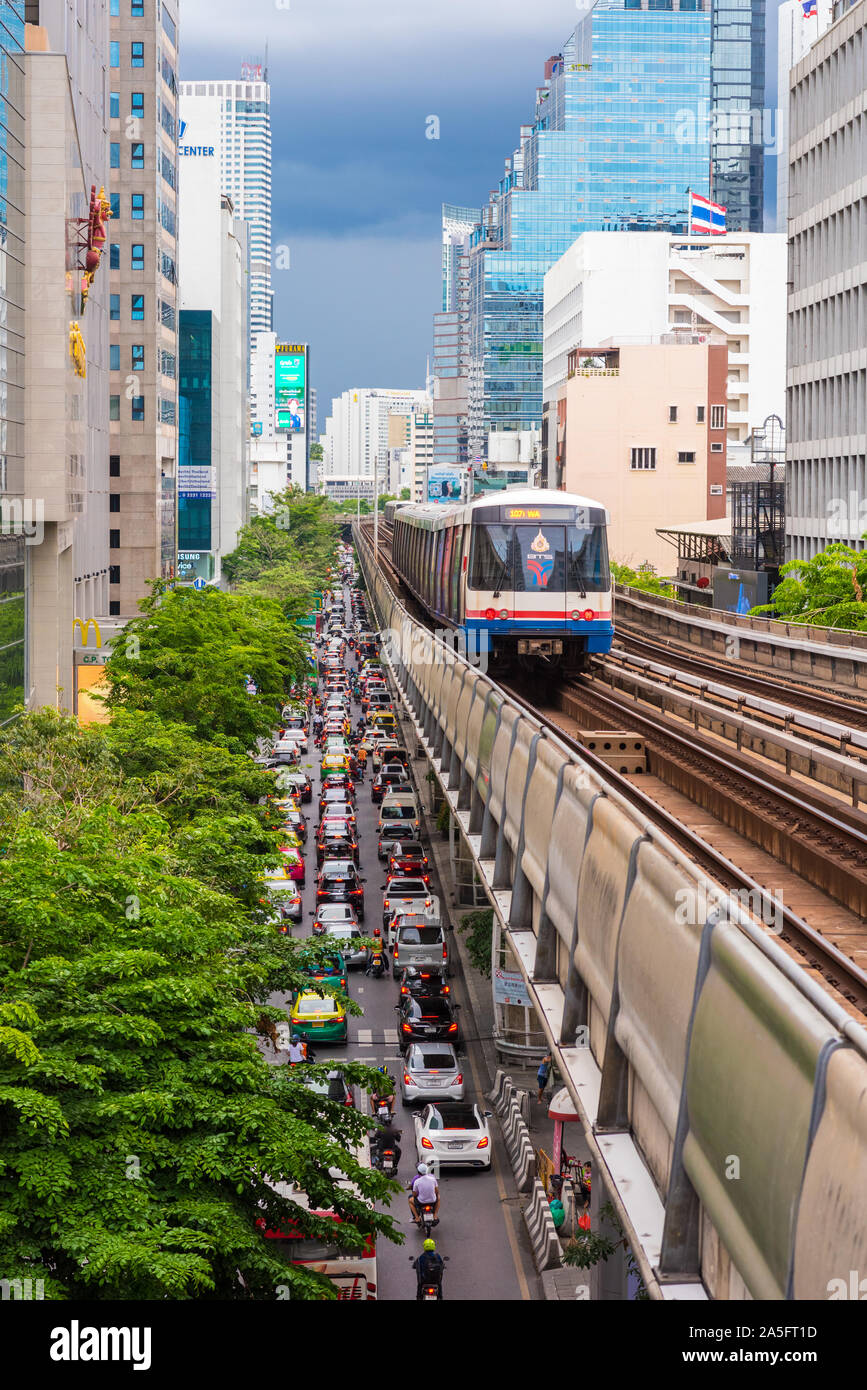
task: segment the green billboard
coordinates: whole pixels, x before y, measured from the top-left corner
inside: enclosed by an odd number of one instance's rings
[[[275,348],[275,393],[276,427],[278,431],[297,433],[304,432],[306,425],[306,406],[307,364],[306,345],[294,345],[278,343]]]

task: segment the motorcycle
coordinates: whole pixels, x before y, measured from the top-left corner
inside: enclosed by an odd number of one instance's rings
[[[368,968],[367,973],[373,978],[379,978],[383,976],[385,972],[385,966],[382,954],[373,957]]]
[[[372,1102],[372,1108],[375,1118],[382,1123],[389,1123],[393,1117],[393,1097],[387,1098],[375,1098]]]
[[[426,1239],[430,1238],[433,1227],[438,1223],[438,1219],[434,1216],[435,1208],[435,1203],[427,1202],[420,1205],[420,1215],[416,1224],[423,1230],[424,1238]]]
[[[397,1178],[399,1160],[395,1148],[389,1144],[377,1143],[375,1137],[371,1142],[371,1165],[389,1178]]]
[[[443,1299],[442,1280],[444,1271],[441,1267],[438,1279],[429,1279],[419,1282],[417,1290],[417,1301],[439,1301]],[[416,1261],[410,1255],[409,1260],[411,1264],[415,1265]],[[444,1256],[443,1263],[448,1262],[449,1256]]]

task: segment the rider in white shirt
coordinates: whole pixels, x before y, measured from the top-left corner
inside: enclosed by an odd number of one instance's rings
[[[414,1220],[418,1223],[420,1219],[420,1206],[429,1203],[434,1203],[434,1211],[435,1225],[438,1218],[440,1199],[438,1185],[435,1177],[431,1174],[426,1164],[422,1163],[418,1165],[417,1173],[412,1182],[409,1197],[409,1204]]]

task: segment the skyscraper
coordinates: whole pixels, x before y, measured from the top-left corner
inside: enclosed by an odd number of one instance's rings
[[[176,554],[177,368],[177,80],[178,44],[176,3],[164,0],[157,6],[132,3],[111,5],[110,106],[111,220],[108,225],[111,254],[110,512],[109,525],[110,570],[109,613],[127,617],[137,616],[137,601],[145,595],[149,581],[173,574]]]
[[[432,374],[433,416],[433,462],[444,465],[465,466],[468,461],[468,436],[467,369],[469,353],[469,282],[468,251],[472,230],[481,220],[481,210],[444,204],[442,208],[442,311],[434,315]]]
[[[181,82],[180,87],[182,128],[181,153],[186,145],[194,158],[198,149],[213,149],[220,166],[221,190],[231,198],[236,217],[250,224],[250,347],[252,352],[259,333],[273,331],[271,200],[272,150],[270,116],[270,86],[262,76],[262,67],[244,67],[250,78],[237,81]]]
[[[816,0],[815,10],[810,16],[805,15],[802,0],[784,0],[777,13],[778,33],[778,105],[775,147],[776,155],[777,201],[776,232],[786,233],[788,216],[788,145],[789,81],[791,71],[832,21],[832,0]]]
[[[713,200],[727,208],[726,230],[763,231],[764,141],[770,142],[773,133],[764,121],[765,37],[765,0],[712,0],[711,101],[713,116],[711,142]]]
[[[637,0],[600,0],[578,25],[561,52],[545,63],[544,84],[537,89],[533,124],[521,127],[520,141],[471,236],[469,254],[469,440],[471,457],[483,455],[489,431],[530,429],[542,422],[542,303],[544,274],[583,230],[687,230],[688,189],[706,195],[709,190],[709,131],[689,115],[708,109],[710,93],[711,0],[681,0],[680,10],[670,8],[676,0],[654,0],[668,8],[640,9]]]

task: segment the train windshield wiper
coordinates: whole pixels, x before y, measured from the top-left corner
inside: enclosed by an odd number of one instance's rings
[[[510,564],[510,559],[507,552],[507,556],[504,561],[493,592],[493,597],[495,598],[499,597],[501,592],[500,585],[505,577]]]

